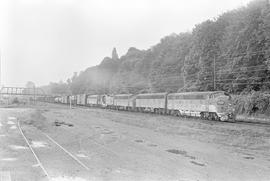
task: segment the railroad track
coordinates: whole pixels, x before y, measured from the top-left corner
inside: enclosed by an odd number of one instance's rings
[[[224,123],[239,124],[253,125],[260,126],[270,126],[270,123],[257,121],[258,122],[253,121],[243,120],[237,120],[234,122],[226,122]],[[83,109],[95,108],[98,109],[102,109],[104,108],[96,107],[91,107],[79,105],[74,106],[73,104],[72,109],[82,108]],[[197,119],[204,121],[214,122],[216,121],[207,120],[196,117],[192,117],[191,117],[186,116],[182,118],[186,118]],[[109,110],[113,112],[119,112],[119,111],[111,109],[107,109],[105,110]],[[70,105],[62,104],[56,104],[59,105],[69,106]],[[176,117],[177,116],[169,115],[163,115],[166,116]],[[130,112],[128,111],[120,111],[123,112]],[[135,113],[142,113],[140,112],[132,112]],[[53,103],[48,103],[51,104],[55,104]],[[158,115],[157,113],[156,115]]]
[[[29,140],[21,127],[20,121],[18,120],[17,124],[21,134],[28,146],[31,151],[37,162],[37,164],[42,170],[42,171],[49,181],[54,181],[53,177],[54,177],[48,170],[46,166],[47,165],[43,163],[41,158],[38,153],[31,145]],[[70,152],[56,141],[52,137],[45,133],[40,130],[39,130],[41,135],[45,137],[52,143],[60,150],[65,153],[68,157],[72,158],[74,162],[75,162],[83,169],[88,172],[90,171],[90,168],[76,157],[75,155]],[[125,160],[120,157],[118,153],[113,150],[104,143],[101,143],[90,136],[83,139],[86,141],[87,140],[91,142],[97,146],[98,147],[117,158],[117,159],[122,161],[124,162]],[[90,129],[94,132],[95,132],[95,129],[91,127]],[[97,133],[98,136],[101,133]],[[98,125],[99,126],[103,127],[104,126]]]
[[[235,124],[241,124],[248,125],[257,126],[266,127],[264,126],[269,127],[270,127],[270,123],[261,122],[257,122],[245,121],[236,121]]]
[[[64,160],[61,161],[74,162],[71,164],[77,163],[77,167],[78,166],[82,169],[87,172],[91,169],[87,166],[81,161],[73,154],[66,149],[62,146],[55,140],[44,132],[40,131],[42,136],[42,137],[46,137],[47,139],[48,140],[55,145],[55,148],[58,149],[58,153],[57,152],[57,150],[53,150],[55,153],[56,154],[59,154],[59,151],[61,151],[61,155],[64,155],[62,154],[64,151],[65,155],[70,159]],[[42,171],[48,179],[49,181],[53,180],[53,176],[48,170],[48,168],[46,168],[46,165],[44,165],[41,158],[35,150],[30,143],[29,139],[26,136],[24,132],[21,127],[20,121],[18,119],[17,123],[19,130],[21,134],[29,148],[35,158],[37,162],[37,164],[42,170]],[[43,159],[45,159],[44,157]]]
[[[28,132],[24,133],[24,132],[21,126],[20,121],[18,121],[18,127],[20,131],[31,151],[37,161],[38,167],[39,165],[43,172],[45,174],[49,181],[55,181],[54,177],[56,177],[50,171],[50,170],[46,164],[43,160],[42,156],[39,155],[39,151],[32,147],[30,143],[31,136],[28,135]],[[126,162],[133,161],[135,160],[132,158],[124,158],[117,152],[113,149],[111,148],[110,143],[108,144],[100,140],[98,140],[91,135],[82,140],[91,142],[98,147],[98,150],[101,149],[108,153],[114,157],[113,159],[118,159],[123,165],[127,165],[130,164]],[[47,134],[39,130],[41,135],[47,138],[47,140],[53,143],[57,147],[64,152],[68,156],[78,163],[78,165],[86,171],[90,170],[85,164],[80,162],[80,160],[76,159],[76,156],[71,153]],[[92,133],[95,135],[93,136],[103,134],[99,132],[101,131],[96,130],[93,126],[87,128],[90,128]],[[100,129],[110,129],[110,127],[108,127],[102,124],[96,124],[94,125],[100,127]],[[176,161],[174,157],[168,157],[168,159],[172,161]],[[123,134],[118,131],[112,130],[118,134],[123,136]],[[134,139],[138,136],[138,137],[142,137],[139,135],[134,135],[136,136]],[[137,143],[132,141],[132,143],[137,144],[139,143]],[[75,135],[71,135],[69,136],[75,137]],[[144,138],[143,138],[144,141],[148,139]],[[65,132],[69,134],[71,133],[67,132]],[[99,154],[99,152],[96,153]]]
[[[255,121],[241,120],[237,120],[234,122],[224,122],[227,123],[242,124],[250,125],[265,126],[270,126],[270,121],[269,123],[265,122],[256,121],[255,123]],[[74,108],[80,108],[85,109],[90,108],[92,107],[80,106],[82,105],[78,105],[76,106],[71,107]],[[209,121],[213,122],[210,120],[206,120],[196,117],[189,117],[185,116],[187,117],[182,117],[184,118],[199,119],[203,121]],[[163,115],[166,116],[170,116],[175,117],[177,116],[169,115]],[[110,109],[108,110],[119,112],[119,111],[114,110]],[[123,112],[129,112],[127,111],[120,111]]]

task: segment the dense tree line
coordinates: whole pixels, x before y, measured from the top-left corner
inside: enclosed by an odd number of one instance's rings
[[[71,93],[75,94],[86,93],[129,93],[152,92],[163,92],[219,90],[223,90],[234,93],[255,90],[269,90],[270,84],[270,5],[268,0],[256,0],[241,8],[227,12],[214,19],[208,20],[197,25],[191,32],[176,34],[172,34],[161,39],[157,45],[153,46],[147,50],[140,50],[133,47],[129,48],[127,53],[119,58],[115,49],[113,48],[112,57],[105,57],[101,63],[97,66],[88,68],[78,74],[75,73],[66,83],[53,83],[46,87],[51,93],[60,94],[66,94]]]

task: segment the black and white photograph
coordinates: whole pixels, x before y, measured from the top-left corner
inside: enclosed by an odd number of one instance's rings
[[[0,0],[0,181],[270,181],[270,0]]]

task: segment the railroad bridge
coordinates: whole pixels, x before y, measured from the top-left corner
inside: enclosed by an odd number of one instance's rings
[[[0,91],[1,96],[2,95],[6,95],[23,96],[46,96],[45,92],[42,89],[38,88],[33,88],[17,87],[2,87]]]
[[[34,88],[36,87],[31,88],[21,87],[3,87],[1,88],[0,89],[0,104],[10,104],[10,103],[15,101],[16,100],[23,103],[31,102],[34,103],[41,98],[41,99],[45,99],[53,96],[45,94],[44,90],[40,88]]]

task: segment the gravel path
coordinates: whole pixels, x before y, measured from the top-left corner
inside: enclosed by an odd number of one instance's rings
[[[67,106],[41,104],[37,108],[25,109],[0,109],[2,127],[0,129],[2,135],[0,138],[3,143],[0,148],[0,159],[12,158],[17,159],[4,164],[1,160],[0,169],[11,173],[11,179],[20,176],[26,180],[47,180],[40,168],[35,165],[35,160],[25,144],[17,128],[11,130],[8,117],[15,117],[21,120],[21,124],[26,136],[34,143],[45,143],[45,147],[36,148],[37,154],[55,180],[159,180],[203,181],[208,180],[270,180],[270,127],[245,125],[188,119],[148,114],[121,112],[98,109],[86,109],[78,108],[69,110]],[[51,142],[42,133],[47,134],[89,168],[88,172],[82,168]],[[9,145],[23,146],[23,149],[17,149]]]

